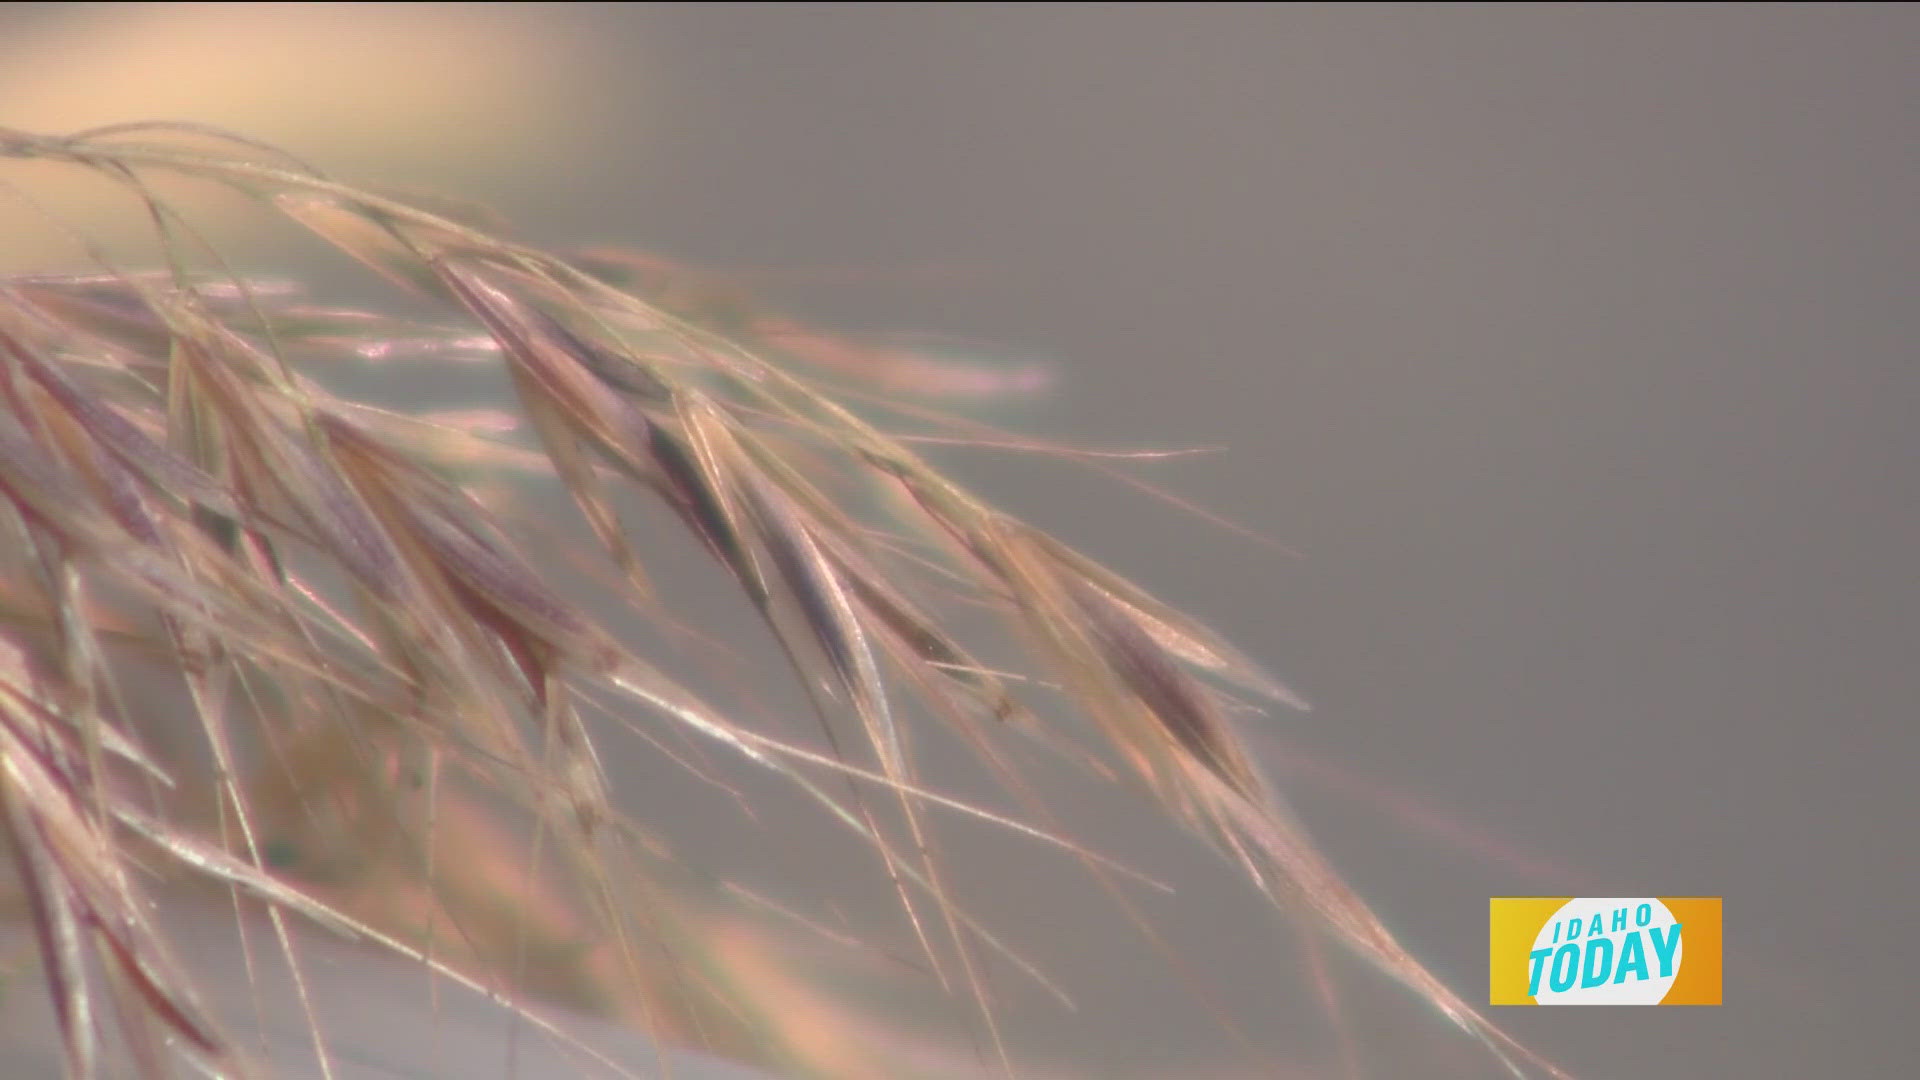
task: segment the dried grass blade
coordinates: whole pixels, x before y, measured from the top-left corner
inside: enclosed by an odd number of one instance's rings
[[[435,258],[433,268],[460,303],[485,325],[507,355],[518,395],[556,468],[596,535],[642,596],[652,593],[641,565],[582,447],[583,436],[634,471],[643,469],[643,452],[634,437],[645,430],[645,422],[580,363],[543,334],[543,324],[525,306],[476,271],[448,258]]]
[[[14,855],[17,878],[23,890],[43,964],[44,977],[59,1029],[68,1076],[90,1080],[97,1072],[96,1022],[79,917],[74,910],[74,899],[20,796],[10,761],[0,760],[0,768],[9,775],[0,784],[0,811],[4,811],[8,844]]]
[[[77,782],[73,760],[77,750],[55,731],[34,725],[32,713],[0,706],[0,798],[5,800],[9,832],[16,834],[28,856],[28,883],[40,889],[48,901],[56,952],[44,954],[62,973],[63,983],[84,988],[83,962],[76,959],[81,934],[60,931],[57,907],[66,906],[74,923],[91,929],[90,938],[106,945],[111,966],[142,999],[145,1008],[120,1016],[123,1024],[143,1025],[152,1016],[206,1055],[224,1057],[224,1041],[186,994],[184,981],[165,959],[154,931],[131,893],[109,825],[97,819],[92,809],[93,790]],[[70,997],[67,1022],[77,1025],[92,1005]],[[2,703],[28,695],[11,673],[0,671],[0,681],[15,684]],[[149,1039],[136,1035],[134,1048]]]
[[[1096,589],[1112,603],[1130,611],[1133,620],[1165,650],[1184,661],[1249,690],[1304,711],[1311,707],[1291,690],[1261,670],[1258,664],[1213,632],[1156,599],[1118,575],[1041,531],[1022,527],[1026,537],[1078,578],[1084,587]]]
[[[1144,628],[1104,595],[1079,582],[1068,582],[1068,595],[1088,623],[1109,667],[1161,723],[1183,749],[1218,775],[1244,798],[1259,798],[1260,786],[1252,766],[1202,690],[1185,675]]]

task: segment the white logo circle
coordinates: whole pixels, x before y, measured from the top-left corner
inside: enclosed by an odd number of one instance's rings
[[[1680,923],[1659,898],[1575,898],[1565,903],[1539,931],[1529,957],[1529,992],[1540,1005],[1656,1005],[1664,999],[1678,973],[1684,951]]]

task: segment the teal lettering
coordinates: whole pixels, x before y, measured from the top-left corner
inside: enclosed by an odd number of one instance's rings
[[[1571,943],[1566,943],[1555,950],[1549,984],[1554,993],[1563,992],[1572,988],[1577,974],[1579,954],[1579,947]]]
[[[1540,949],[1530,952],[1530,968],[1528,996],[1537,998],[1546,958],[1552,954],[1552,949]]]
[[[1590,940],[1586,948],[1584,968],[1581,984],[1583,989],[1599,986],[1606,982],[1611,971],[1614,952],[1614,947],[1610,938],[1598,937]]]
[[[1590,937],[1597,937],[1601,935],[1605,932],[1602,916],[1597,912],[1592,918],[1591,925],[1588,929],[1587,932]]]
[[[1643,903],[1638,906],[1635,913],[1636,923],[1639,927],[1645,928],[1652,922],[1652,910],[1650,904]]]
[[[1622,946],[1620,960],[1612,981],[1616,984],[1624,982],[1627,978],[1630,971],[1637,972],[1636,981],[1644,981],[1649,977],[1642,934],[1638,932],[1631,932],[1624,937]]]
[[[1675,969],[1674,956],[1681,938],[1682,924],[1676,922],[1669,928],[1670,932],[1663,941],[1659,927],[1648,931],[1652,938],[1654,951],[1660,966],[1660,978],[1672,977]]]
[[[1612,914],[1611,923],[1611,931],[1616,932],[1624,931],[1627,927],[1629,913],[1626,907],[1616,909]]]

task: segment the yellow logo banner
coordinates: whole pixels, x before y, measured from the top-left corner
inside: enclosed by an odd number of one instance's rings
[[[1490,900],[1489,944],[1490,1005],[1720,1005],[1722,1000],[1722,897],[1577,898],[1573,897],[1495,897]]]

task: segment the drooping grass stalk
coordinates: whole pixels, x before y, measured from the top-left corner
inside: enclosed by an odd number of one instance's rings
[[[1242,699],[1295,700],[1234,646],[1135,585],[955,484],[850,402],[928,374],[828,349],[830,339],[745,322],[724,333],[629,287],[646,262],[564,258],[432,210],[336,182],[268,148],[186,126],[155,123],[53,138],[0,129],[0,157],[62,164],[117,181],[147,206],[166,262],[158,272],[0,278],[0,796],[5,832],[74,1075],[90,1075],[106,1015],[144,1075],[162,1075],[173,1052],[240,1073],[249,1062],[194,1001],[139,900],[138,865],[214,882],[283,920],[312,920],[376,942],[455,978],[628,1016],[657,1033],[797,1074],[892,1076],[899,1065],[857,1032],[791,1024],[797,997],[768,999],[769,959],[724,952],[640,823],[616,811],[586,709],[655,742],[670,732],[777,774],[872,848],[917,936],[924,966],[974,1008],[989,1046],[1000,1041],[979,957],[994,953],[1031,970],[957,904],[925,834],[929,814],[972,813],[1065,849],[1102,876],[1120,871],[1062,839],[938,796],[922,787],[910,716],[950,725],[973,743],[1009,724],[1045,734],[1048,716],[1078,708],[1132,778],[1267,892],[1447,1014],[1511,1069],[1562,1075],[1495,1028],[1405,951],[1315,849],[1248,753],[1229,718]],[[641,609],[654,603],[649,551],[621,518],[619,499],[638,491],[668,509],[755,606],[823,716],[848,719],[864,745],[835,758],[771,736],[712,707],[552,583],[485,492],[507,470],[556,476],[596,538],[609,587]],[[300,292],[225,269],[148,184],[159,173],[221,183],[278,210],[441,312],[427,322],[317,306]],[[341,358],[378,356],[397,364],[469,359],[505,367],[515,395],[507,417],[410,417],[335,395],[306,372]],[[144,749],[166,725],[126,691],[137,677],[166,679],[183,689],[200,757]],[[993,611],[1031,667],[1004,673],[979,660],[936,598]],[[293,860],[275,838],[319,814],[352,840]],[[183,797],[174,776],[200,760],[213,794]],[[650,941],[707,960],[667,973]],[[533,450],[493,436],[517,422],[538,436]],[[590,956],[530,963],[590,938]],[[531,858],[558,868],[532,885],[519,873]],[[502,814],[535,823],[529,845]]]

